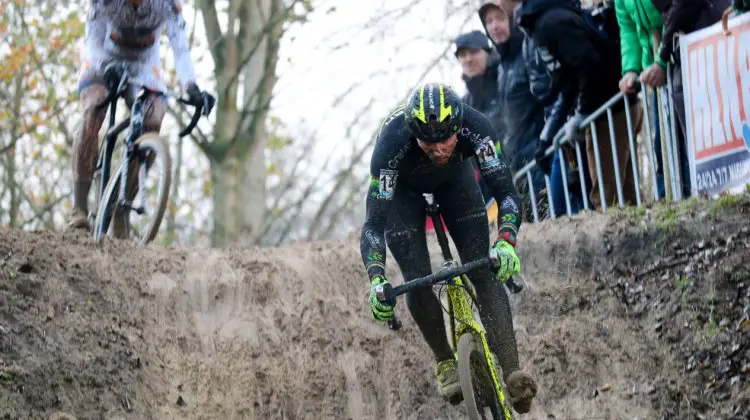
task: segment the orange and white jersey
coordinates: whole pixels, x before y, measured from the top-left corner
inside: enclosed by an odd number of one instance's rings
[[[109,60],[124,60],[130,64],[133,80],[149,88],[161,91],[167,89],[161,75],[160,62],[159,39],[162,33],[166,32],[174,57],[176,70],[182,87],[195,80],[194,70],[185,31],[185,22],[181,13],[182,6],[178,0],[91,0],[87,17],[83,50],[81,56],[83,63],[80,76],[82,80],[100,71],[102,63]]]

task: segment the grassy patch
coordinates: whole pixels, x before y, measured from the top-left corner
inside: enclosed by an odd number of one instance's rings
[[[715,313],[711,312],[709,319],[706,325],[705,335],[712,339],[716,337],[721,331],[722,333],[723,328],[719,326],[718,322],[716,320]]]
[[[23,369],[15,366],[6,366],[0,369],[0,383],[5,385],[14,383],[22,379],[24,375]]]
[[[675,288],[677,293],[682,294],[686,291],[689,285],[689,280],[687,276],[681,275],[675,280]]]
[[[677,207],[670,203],[659,209],[660,211],[655,211],[655,219],[657,227],[660,229],[671,233],[676,229],[678,217]]]
[[[727,194],[719,196],[717,199],[711,201],[711,204],[708,211],[711,216],[716,216],[721,213],[736,206],[743,201],[743,196]]]

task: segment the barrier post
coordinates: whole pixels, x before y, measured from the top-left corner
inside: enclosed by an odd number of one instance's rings
[[[640,207],[641,205],[640,187],[637,157],[633,135],[634,131],[630,109],[629,97],[624,96],[624,102],[626,117],[626,121],[628,132],[628,136],[630,153],[633,176],[633,179],[636,197],[636,206]]]
[[[609,132],[610,138],[611,150],[613,158],[613,166],[615,177],[617,198],[619,207],[622,208],[624,205],[621,177],[619,167],[619,157],[616,142],[613,118],[613,113],[611,108],[607,108],[607,115]]]
[[[670,141],[670,147],[672,151],[673,169],[674,167],[675,172],[673,176],[675,187],[673,193],[674,201],[678,201],[682,200],[682,188],[681,163],[679,157],[679,151],[676,121],[676,115],[674,111],[674,104],[672,98],[672,93],[673,89],[671,72],[672,66],[670,62],[667,71],[667,89],[668,95],[667,99],[668,109],[670,116],[670,126],[671,130]]]
[[[646,135],[648,139],[647,145],[652,176],[653,185],[654,201],[658,201],[658,190],[657,167],[653,141],[654,141],[651,128],[651,114],[649,106],[650,97],[652,92],[650,88],[643,87],[642,91],[644,99],[644,119],[646,131]]]
[[[596,127],[593,120],[588,124],[590,124],[591,133],[595,158],[595,162],[597,175],[597,183],[599,191],[601,203],[602,211],[606,213],[607,205],[604,190],[602,184],[602,173],[600,157],[599,150],[598,137]]]
[[[535,192],[530,171],[530,167],[526,172],[527,180],[529,189],[533,215],[534,219],[534,223],[539,223],[539,218],[536,200]]]

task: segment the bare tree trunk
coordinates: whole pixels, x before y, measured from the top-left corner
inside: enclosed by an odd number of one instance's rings
[[[18,190],[19,186],[15,179],[16,173],[16,145],[18,137],[20,137],[19,128],[21,115],[20,115],[23,96],[23,72],[18,72],[15,81],[14,87],[13,120],[10,131],[10,142],[11,146],[5,155],[6,162],[5,163],[5,182],[9,189],[10,199],[10,204],[8,212],[9,218],[9,225],[15,227],[18,223],[18,217],[20,205],[20,195]]]
[[[266,171],[264,153],[266,134],[265,120],[276,79],[275,73],[279,44],[282,33],[282,24],[290,9],[284,9],[283,0],[245,0],[230,2],[227,30],[222,35],[214,2],[205,0],[199,3],[202,9],[208,37],[216,67],[219,102],[216,108],[216,120],[214,140],[206,150],[211,163],[211,176],[213,189],[214,225],[212,236],[212,246],[223,247],[236,244],[255,244],[260,236],[266,212]],[[241,75],[243,80],[241,102],[239,92]],[[235,30],[237,23],[240,30]]]
[[[257,203],[258,199],[256,195],[259,190],[265,190],[265,177],[259,177],[254,174],[253,161],[261,159],[261,169],[266,170],[262,164],[263,151],[248,154],[250,158],[231,154],[221,160],[211,160],[211,172],[213,188],[214,218],[214,226],[212,238],[212,244],[216,247],[224,247],[232,245],[252,245],[261,228],[262,216],[258,216],[257,209],[264,211],[266,207]]]

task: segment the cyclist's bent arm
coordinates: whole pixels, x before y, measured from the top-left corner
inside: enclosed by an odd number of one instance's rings
[[[166,19],[166,31],[174,57],[176,71],[183,89],[190,83],[195,81],[195,74],[185,31],[185,21],[181,13],[182,6],[175,0],[173,8],[174,13]]]
[[[521,223],[519,195],[513,181],[511,172],[500,149],[493,140],[497,138],[497,133],[488,118],[474,109],[466,109],[464,120],[464,126],[474,133],[471,137],[475,158],[479,165],[482,176],[491,191],[498,206],[498,237],[515,246],[517,236]]]
[[[381,190],[379,181],[379,177],[374,177],[370,175],[370,186],[368,190],[366,202],[366,219],[361,234],[360,245],[361,255],[369,278],[371,279],[376,276],[385,274],[386,251],[384,230],[386,226],[386,219],[388,215],[390,207],[390,199],[380,198]]]
[[[366,199],[366,215],[360,241],[361,256],[370,279],[376,276],[385,274],[386,251],[385,234],[386,223],[393,199],[398,179],[399,153],[402,157],[410,149],[410,140],[408,136],[404,136],[407,130],[402,130],[404,121],[403,116],[403,107],[399,107],[386,118],[378,132],[370,165],[369,186]]]
[[[107,23],[101,13],[97,11],[95,5],[90,5],[87,17],[85,29],[84,42],[82,56],[83,69],[86,70],[89,66],[98,70],[105,56],[104,51],[104,41],[107,37],[106,32]]]

